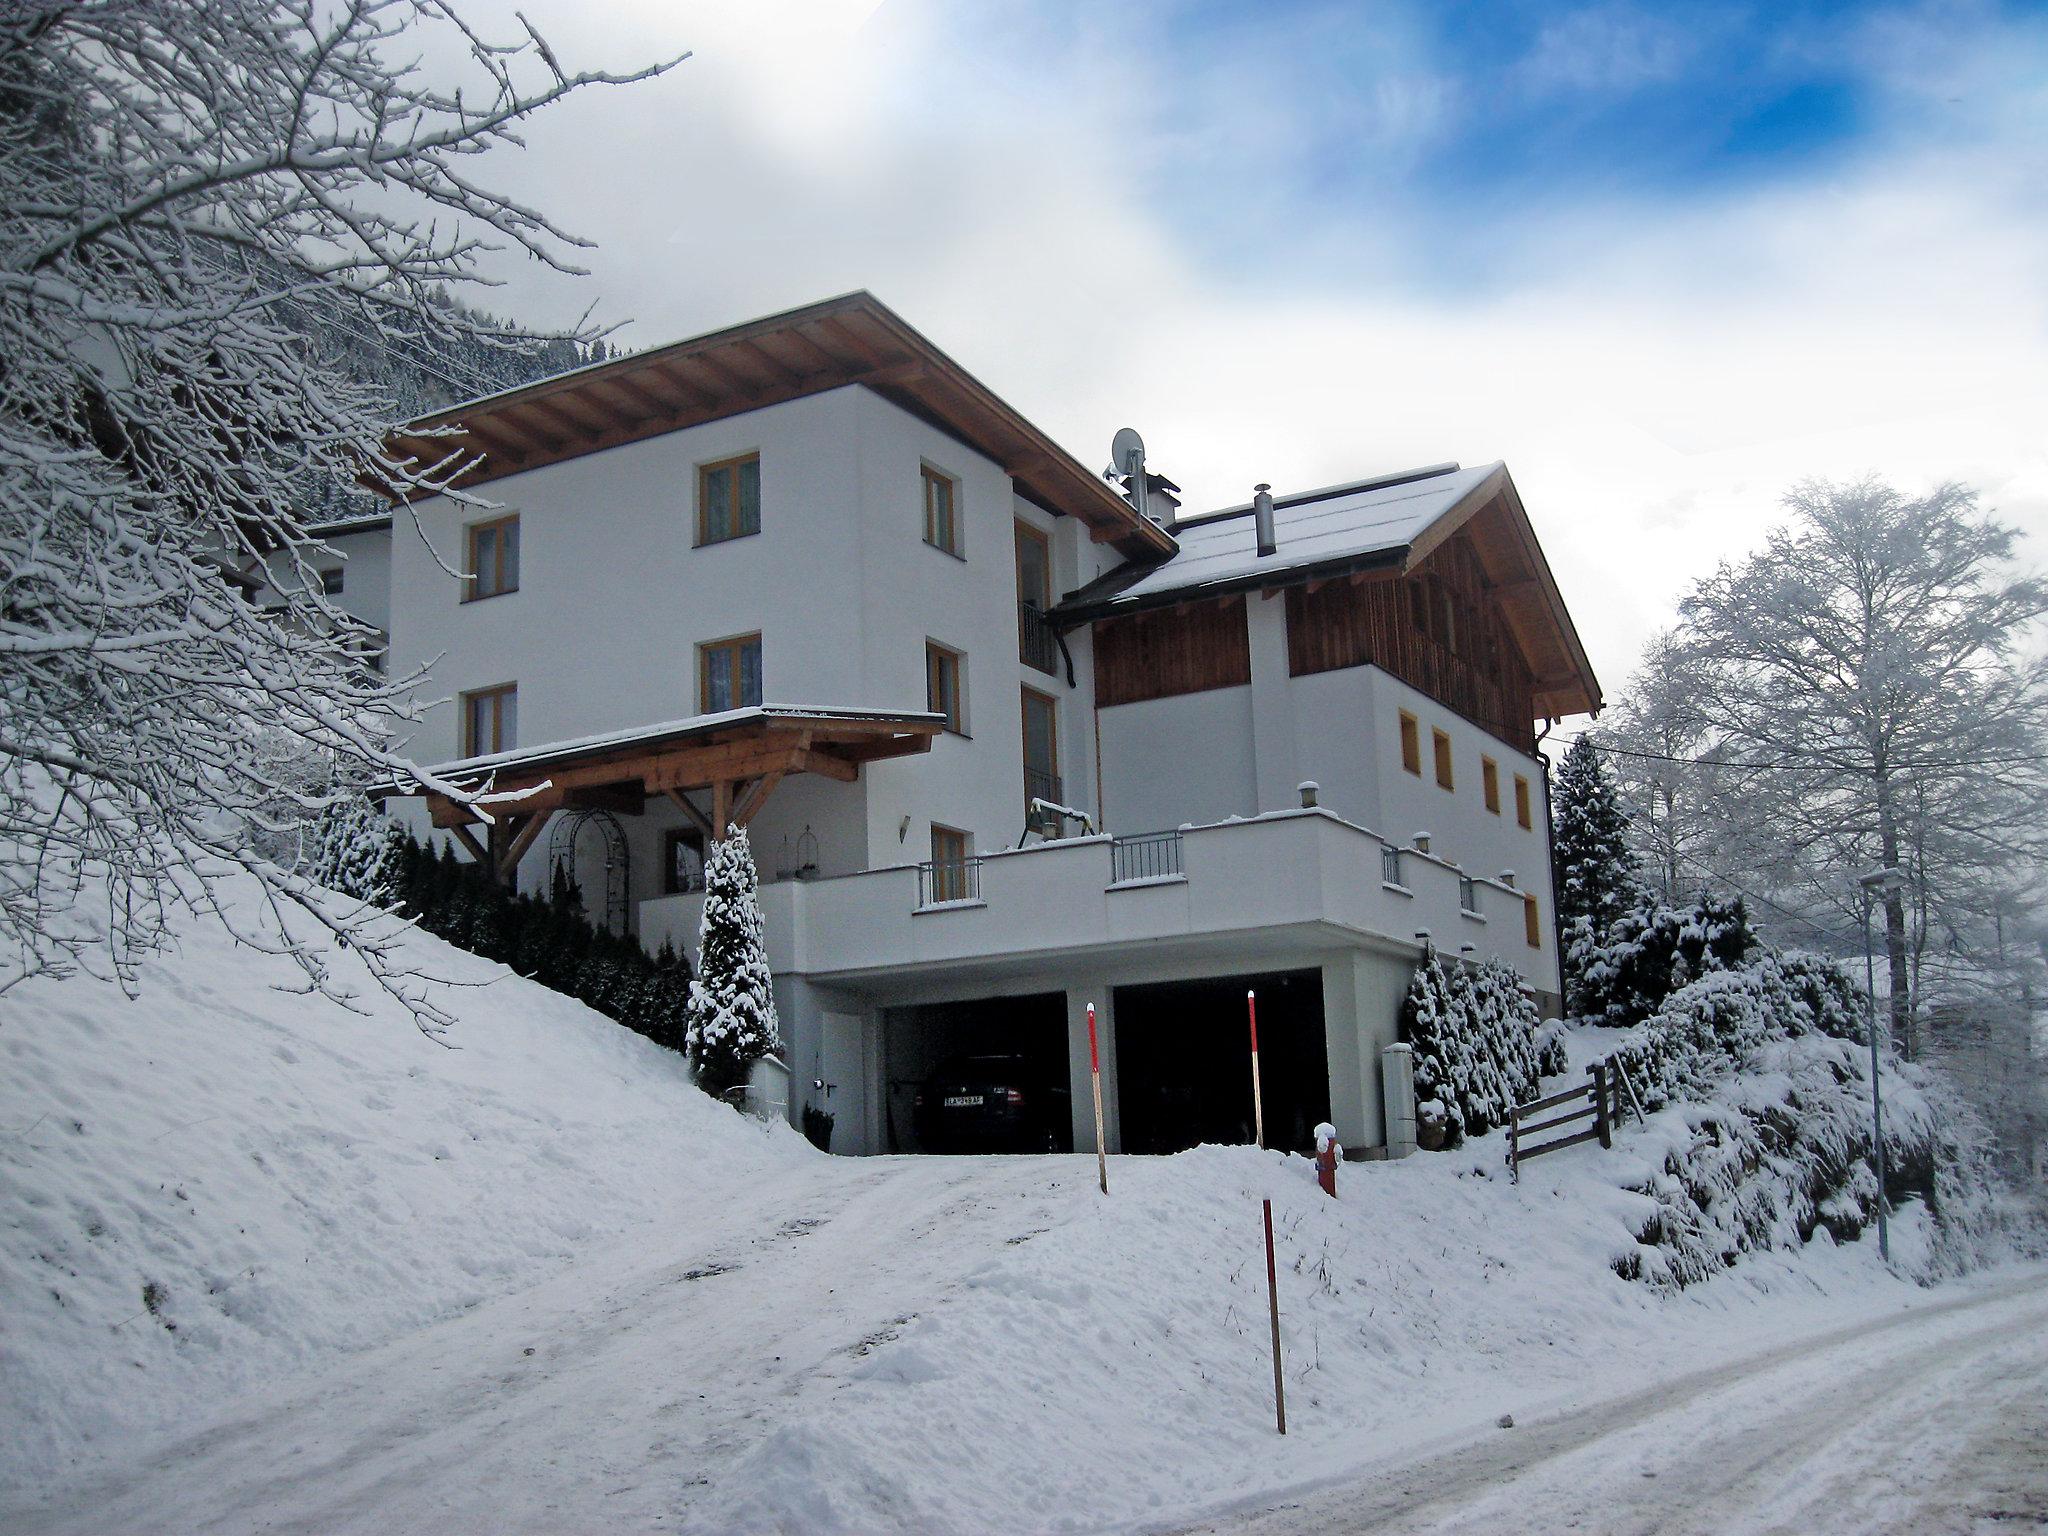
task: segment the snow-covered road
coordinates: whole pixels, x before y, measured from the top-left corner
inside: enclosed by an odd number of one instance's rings
[[[1630,1395],[1541,1417],[1448,1450],[1403,1458],[1272,1509],[1197,1528],[1214,1536],[1343,1536],[1354,1533],[1586,1530],[1612,1535],[1755,1532],[2000,1532],[2048,1527],[2048,1279],[2036,1276],[2020,1284],[1925,1306],[1687,1374]]]

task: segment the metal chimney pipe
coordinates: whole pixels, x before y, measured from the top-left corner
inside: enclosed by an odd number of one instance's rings
[[[1259,483],[1255,488],[1253,503],[1257,543],[1257,553],[1261,558],[1273,554],[1278,550],[1274,519],[1274,504],[1269,483]]]

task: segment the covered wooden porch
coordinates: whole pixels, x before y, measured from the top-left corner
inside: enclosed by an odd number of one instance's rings
[[[925,752],[945,721],[934,713],[897,714],[851,709],[811,709],[769,705],[752,707],[644,729],[467,759],[429,770],[434,780],[467,791],[489,791],[489,818],[475,806],[436,789],[415,787],[408,793],[425,799],[434,827],[448,831],[498,883],[511,883],[520,862],[557,811],[591,809],[638,816],[652,796],[667,799],[708,842],[723,840],[729,827],[747,827],[786,776],[808,773],[852,783],[867,762]]]

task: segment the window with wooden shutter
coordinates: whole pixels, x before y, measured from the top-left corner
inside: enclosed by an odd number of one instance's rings
[[[1404,711],[1399,716],[1401,753],[1403,766],[1406,771],[1419,777],[1422,772],[1419,722],[1415,716]]]
[[[1530,785],[1528,780],[1520,775],[1515,775],[1515,792],[1516,814],[1518,825],[1524,829],[1533,829]]]
[[[1500,783],[1498,766],[1494,759],[1482,756],[1483,795],[1485,807],[1488,812],[1497,815],[1501,813]]]
[[[1454,789],[1452,745],[1450,736],[1440,729],[1432,730],[1435,777],[1438,786],[1448,791]]]

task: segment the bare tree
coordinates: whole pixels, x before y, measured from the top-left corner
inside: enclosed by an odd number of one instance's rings
[[[2048,667],[2024,651],[2031,627],[2048,608],[2048,587],[2010,569],[2014,532],[1979,510],[1974,492],[1952,483],[1916,499],[1872,479],[1850,484],[1802,483],[1785,498],[1793,520],[1770,535],[1763,551],[1700,582],[1684,604],[1676,640],[1700,735],[1694,756],[1715,766],[1721,867],[1741,867],[1819,919],[1850,929],[1862,921],[1858,876],[1878,866],[1904,869],[1910,885],[1883,898],[1881,913],[1894,1037],[1916,1053],[1915,988],[1981,962],[1998,905],[2039,868],[2048,800]]]
[[[484,39],[443,0],[17,0],[0,10],[0,917],[0,987],[39,971],[66,972],[98,953],[126,984],[175,903],[219,913],[222,876],[247,871],[266,892],[278,931],[240,921],[237,936],[293,956],[310,986],[346,1000],[321,956],[335,942],[357,949],[428,1030],[447,1022],[392,954],[389,923],[338,907],[262,856],[260,840],[377,781],[428,781],[389,746],[391,725],[412,715],[411,679],[380,680],[362,663],[374,637],[323,596],[304,507],[371,475],[400,500],[442,490],[464,464],[395,462],[383,452],[386,407],[307,337],[309,313],[428,350],[478,323],[437,295],[476,277],[478,257],[503,246],[567,272],[577,243],[535,209],[477,182],[477,156],[510,144],[530,114],[582,88],[656,73],[569,72],[531,27],[506,43]],[[309,914],[323,938],[281,938],[293,909]],[[252,598],[258,567],[277,588],[276,612]],[[101,907],[99,922],[75,921],[80,899]],[[445,73],[409,61],[451,58]]]

